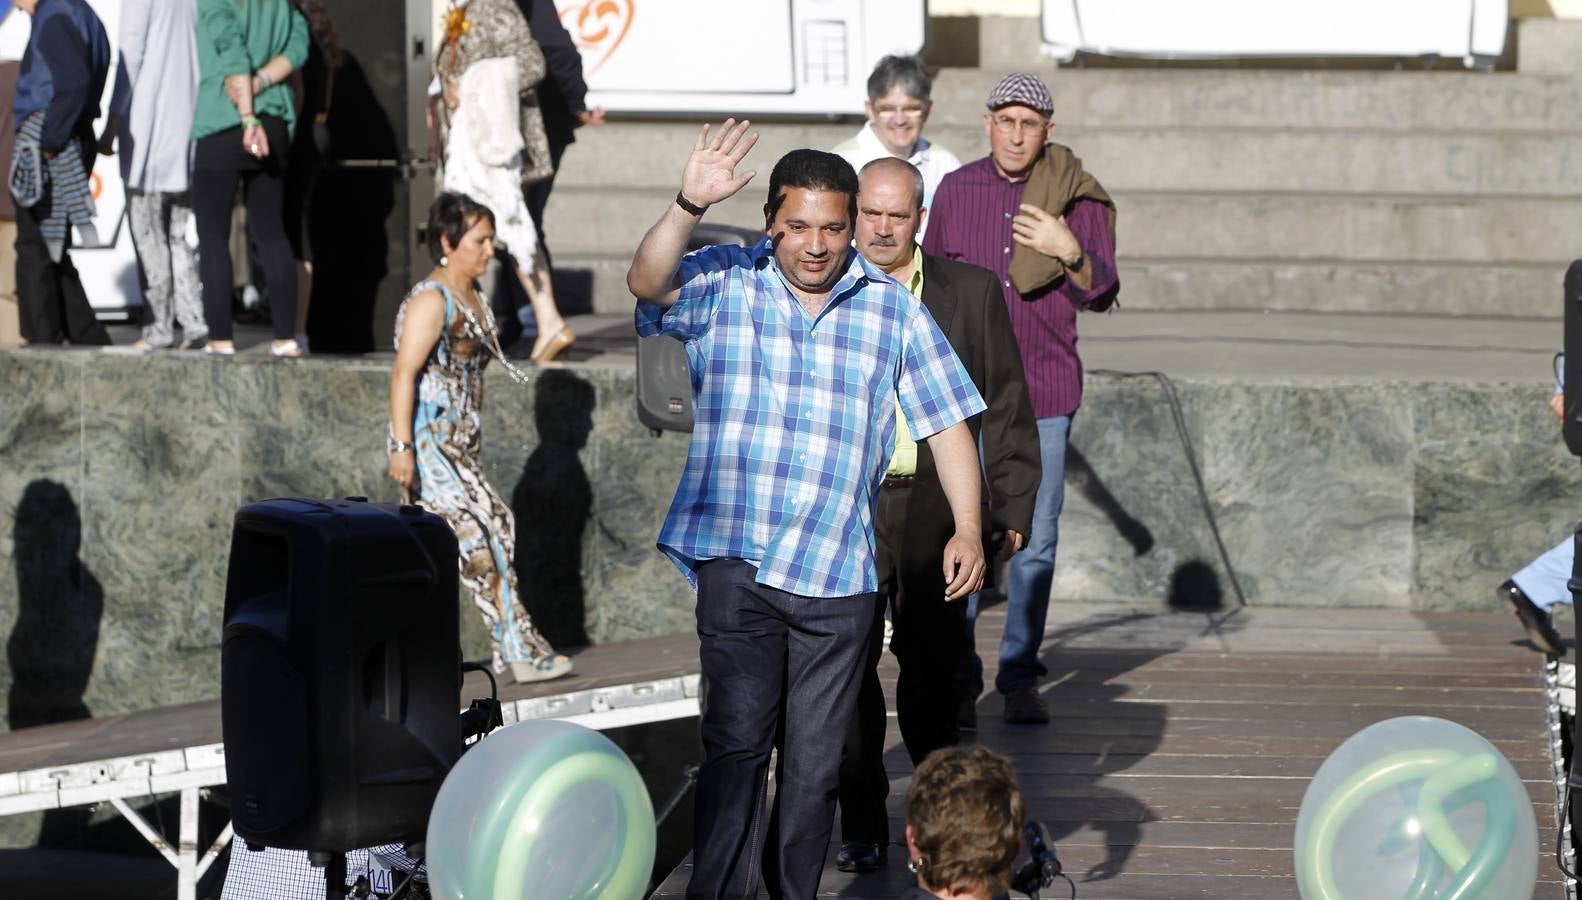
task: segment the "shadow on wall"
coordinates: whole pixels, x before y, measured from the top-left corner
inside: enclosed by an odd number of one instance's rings
[[[566,370],[547,370],[536,380],[534,415],[540,441],[527,460],[511,500],[516,522],[516,561],[520,589],[533,623],[557,649],[589,645],[585,624],[586,601],[582,577],[583,536],[592,513],[591,487],[579,455],[592,431],[596,389],[588,382]]]
[[[399,171],[385,168],[349,168],[336,165],[343,160],[388,160],[402,157],[393,123],[380,104],[358,59],[349,52],[342,67],[335,73],[334,96],[327,122],[329,141],[326,168],[316,179],[307,218],[308,238],[315,250],[314,273],[308,328],[316,352],[362,353],[391,347],[393,335],[373,333],[374,311],[389,268],[393,238],[398,246],[405,240],[398,225],[394,239],[386,229],[395,206]]]
[[[104,589],[81,560],[81,517],[70,491],[61,483],[40,479],[27,485],[16,509],[13,540],[19,610],[16,623],[6,645],[11,674],[7,711],[9,728],[16,729],[91,718],[84,697],[95,659],[104,605]],[[52,811],[45,816],[38,846],[64,846],[80,839],[88,814],[85,808]]]

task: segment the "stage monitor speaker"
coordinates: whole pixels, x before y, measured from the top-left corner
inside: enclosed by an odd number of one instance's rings
[[[665,336],[639,340],[637,351],[637,374],[636,401],[639,420],[656,433],[666,430],[690,432],[693,427],[693,406],[690,373],[685,346],[678,340]],[[702,224],[695,229],[688,247],[689,251],[712,245],[751,246],[763,237],[763,232],[727,225]]]
[[[1582,260],[1572,262],[1567,270],[1564,281],[1563,327],[1564,331],[1563,345],[1566,358],[1570,363],[1560,377],[1565,401],[1564,405],[1563,434],[1566,445],[1572,454],[1582,457]]]
[[[462,752],[457,541],[445,520],[418,507],[375,504],[354,498],[343,501],[281,499],[250,503],[236,514],[226,590],[222,652],[222,723],[235,833],[250,842],[270,847],[331,853],[389,843],[421,841],[439,785]]]

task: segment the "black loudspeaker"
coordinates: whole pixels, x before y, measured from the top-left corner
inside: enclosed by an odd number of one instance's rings
[[[639,421],[657,433],[664,430],[691,432],[693,426],[693,410],[690,374],[685,348],[681,342],[669,337],[657,337],[639,340],[637,348],[637,376],[636,399]],[[705,224],[697,226],[689,243],[689,251],[712,245],[753,246],[764,233],[734,226]]]
[[[374,504],[356,498],[344,501],[277,499],[248,504],[235,517],[226,593],[222,654],[222,723],[235,833],[249,842],[271,847],[332,853],[388,843],[421,841],[440,784],[461,753],[457,539],[443,519],[418,507]]]

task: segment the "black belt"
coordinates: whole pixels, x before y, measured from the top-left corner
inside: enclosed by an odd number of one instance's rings
[[[886,475],[883,480],[882,486],[886,488],[911,487],[915,479],[914,475]]]

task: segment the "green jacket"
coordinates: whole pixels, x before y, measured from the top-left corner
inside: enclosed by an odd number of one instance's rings
[[[192,135],[194,140],[240,126],[240,115],[224,91],[224,78],[238,74],[251,75],[275,56],[284,55],[297,70],[306,62],[309,38],[306,21],[289,0],[198,0],[197,49],[200,77]],[[290,86],[280,82],[264,90],[253,102],[254,114],[278,116],[287,123],[288,133],[293,132],[296,118]]]

